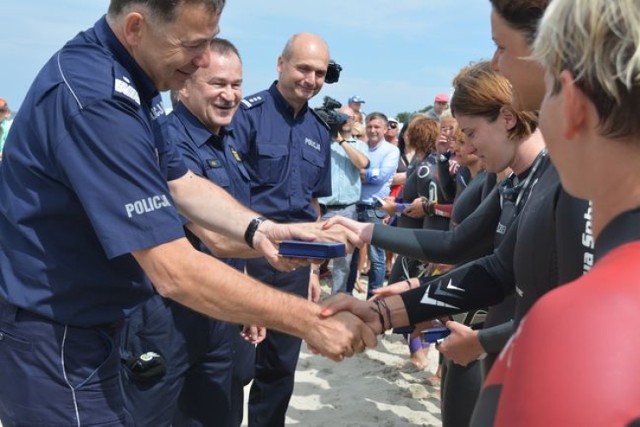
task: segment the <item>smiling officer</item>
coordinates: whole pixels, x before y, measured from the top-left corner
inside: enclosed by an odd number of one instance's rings
[[[272,220],[292,222],[315,221],[321,216],[317,197],[331,195],[330,150],[329,128],[308,105],[308,101],[320,91],[325,81],[329,60],[329,49],[321,38],[313,34],[301,33],[290,38],[277,62],[279,80],[268,89],[244,99],[233,121],[237,141],[241,145],[251,179],[251,194],[252,208]],[[256,357],[256,376],[252,385],[249,403],[249,426],[284,426],[285,415],[293,389],[295,371],[300,348],[300,339],[271,331],[264,342],[258,345]],[[318,277],[309,277],[310,268],[303,268],[291,273],[279,273],[262,258],[246,262],[249,275],[278,288],[307,298],[310,283],[319,286]]]
[[[124,336],[123,355],[126,361],[124,386],[127,408],[132,415],[136,426],[183,425],[198,425],[237,426],[241,424],[243,413],[243,387],[252,376],[255,350],[254,343],[264,339],[264,328],[247,327],[245,335],[252,343],[243,341],[238,326],[208,317],[156,294],[130,315]],[[250,204],[249,177],[233,141],[233,131],[229,124],[241,101],[242,66],[238,51],[229,41],[217,38],[211,41],[211,64],[193,73],[180,93],[180,101],[168,119],[164,128],[169,140],[176,143],[189,169],[223,188],[246,207]],[[214,234],[186,220],[187,236],[194,246],[205,253],[211,251],[242,273],[245,267],[244,259],[226,257],[255,257],[260,254],[243,243],[233,241]]]
[[[222,189],[188,171],[176,147],[163,137],[160,126],[166,119],[158,90],[179,89],[198,68],[210,65],[209,42],[218,33],[218,23],[224,0],[170,1],[112,0],[107,16],[66,44],[42,69],[28,93],[9,134],[0,171],[0,420],[6,425],[131,425],[124,410],[119,374],[120,356],[117,343],[123,319],[139,304],[150,298],[154,291],[212,317],[235,322],[259,324],[303,337],[315,348],[338,361],[376,342],[370,329],[352,316],[321,321],[318,306],[301,298],[271,289],[193,248],[185,237],[179,212],[204,227],[214,229],[257,248],[271,258],[276,258],[272,240],[310,237],[310,228],[256,220],[257,214],[243,207]]]

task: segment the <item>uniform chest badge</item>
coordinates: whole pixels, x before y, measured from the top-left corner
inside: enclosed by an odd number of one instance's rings
[[[217,159],[210,159],[206,161],[209,167],[212,168],[219,168],[222,166],[220,161]]]

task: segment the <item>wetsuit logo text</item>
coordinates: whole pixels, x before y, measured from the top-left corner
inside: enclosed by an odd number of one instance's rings
[[[171,206],[171,204],[165,194],[163,194],[134,201],[125,205],[125,209],[129,218],[131,218],[134,214],[139,215],[147,213],[152,212],[159,209]]]
[[[585,221],[585,227],[581,237],[582,245],[586,249],[584,253],[583,260],[583,272],[587,273],[586,272],[590,270],[594,263],[594,256],[593,252],[594,244],[594,238],[592,232],[592,206],[590,201],[589,205],[583,217]]]

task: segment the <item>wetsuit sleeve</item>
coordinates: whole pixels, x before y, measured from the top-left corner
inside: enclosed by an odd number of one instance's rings
[[[495,354],[500,352],[504,348],[512,334],[513,330],[513,321],[509,321],[495,326],[480,330],[479,333],[479,340],[485,352]]]
[[[427,280],[421,280],[421,287],[401,294],[411,325],[443,316],[456,314],[473,309],[495,304],[501,301],[506,296],[504,292],[487,270],[476,262],[471,262],[457,268],[441,276]]]
[[[371,243],[375,246],[412,258],[428,260],[432,262],[451,264],[457,264],[486,254],[493,244],[493,238],[500,214],[500,204],[498,192],[494,190],[478,207],[478,208],[455,228],[447,231],[420,229],[405,229],[375,224]]]
[[[513,255],[517,233],[517,224],[514,223],[500,245],[492,254],[463,265],[443,275],[433,278],[421,278],[421,288],[401,294],[411,323],[414,324],[445,315],[450,315],[499,303],[514,290]]]

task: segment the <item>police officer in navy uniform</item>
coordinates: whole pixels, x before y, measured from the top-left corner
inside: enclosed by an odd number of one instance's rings
[[[166,119],[158,90],[180,89],[191,73],[210,63],[209,42],[216,34],[224,0],[143,2],[138,0],[112,0],[107,16],[99,20],[94,27],[77,35],[52,57],[37,76],[14,120],[0,169],[0,421],[5,425],[129,425],[120,385],[119,333],[125,317],[156,290],[162,295],[220,320],[262,325],[302,337],[324,354],[338,361],[376,342],[372,330],[353,317],[340,317],[326,321],[318,317],[320,308],[308,301],[264,286],[217,260],[194,249],[186,239],[178,210],[192,221],[252,245],[279,266],[274,241],[317,234],[315,225],[282,225],[262,220],[214,184],[189,172],[176,147],[161,136],[161,123]]]
[[[243,387],[252,376],[256,343],[264,338],[264,328],[247,327],[244,336],[252,342],[243,341],[237,325],[212,319],[156,294],[137,309],[128,319],[123,347],[126,404],[137,426],[182,425],[202,425],[237,426],[241,424],[243,413]],[[180,101],[166,121],[165,130],[169,140],[176,143],[189,169],[217,184],[246,206],[250,203],[249,178],[233,139],[233,131],[228,125],[241,100],[242,66],[238,51],[229,41],[217,38],[210,43],[212,57],[210,65],[195,72],[180,92]],[[196,247],[206,253],[211,253],[197,236],[202,236],[207,245],[218,255],[257,256],[257,251],[250,249],[247,245],[217,236],[186,220],[187,236]],[[242,272],[246,266],[243,258],[223,258],[227,264]],[[165,369],[158,368],[161,363]]]
[[[315,34],[301,33],[290,38],[277,62],[279,78],[269,89],[248,97],[243,102],[233,121],[237,142],[241,144],[246,166],[250,175],[252,208],[271,220],[292,222],[316,220],[321,216],[317,197],[331,195],[330,152],[329,128],[308,105],[308,101],[320,91],[324,83],[329,61],[329,50],[325,42]],[[300,348],[300,339],[291,336],[270,331],[265,341],[258,345],[256,357],[256,371],[249,398],[249,426],[273,426],[284,425],[286,411],[293,390],[294,376]],[[247,273],[275,287],[304,297],[308,296],[310,280],[319,286],[318,277],[310,277],[310,268],[301,268],[291,273],[279,273],[263,259],[247,261]]]

